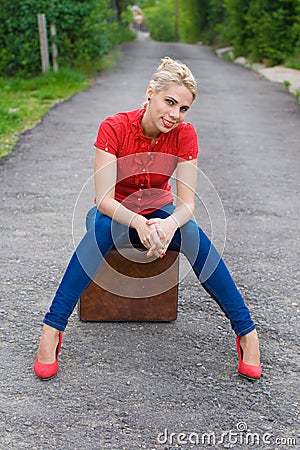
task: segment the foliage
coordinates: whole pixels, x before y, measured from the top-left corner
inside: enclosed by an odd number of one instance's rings
[[[57,33],[55,40],[58,47],[58,62],[60,66],[73,67],[81,67],[102,57],[109,49],[113,45],[123,37],[132,39],[132,35],[125,34],[125,21],[117,24],[110,0],[23,0],[0,0],[0,74],[10,76],[17,74],[25,76],[30,76],[36,74],[40,71],[40,55],[38,31],[37,14],[42,13],[46,14],[49,41],[51,40],[49,27],[51,22],[56,25]],[[51,53],[51,46],[48,47]]]
[[[132,3],[130,0],[112,0],[112,4],[114,8],[115,8],[117,12],[117,16],[118,20],[121,20],[123,14]]]
[[[132,22],[132,12],[127,8],[121,12],[120,17],[118,22],[114,21],[111,23],[107,30],[108,34],[108,38],[111,45],[118,45],[124,42],[128,42],[134,40],[136,36],[135,32],[131,30],[129,26]]]
[[[235,55],[245,55],[254,61],[261,61],[270,65],[279,64],[284,62],[286,58],[294,55],[300,38],[300,0],[278,0],[274,1],[264,0],[225,0],[226,9],[229,25],[229,32],[227,35],[228,42],[233,45]]]
[[[164,2],[150,1],[146,2],[143,11],[145,15],[145,21],[150,33],[152,39],[160,41],[165,41],[169,42],[174,40],[174,20],[175,4],[175,0],[165,0]]]
[[[263,61],[268,64],[276,64],[284,62],[286,55],[292,55],[294,51],[296,41],[299,36],[299,26],[295,25],[299,22],[300,17],[297,18],[297,11],[296,7],[300,0],[276,0],[274,3],[267,0],[252,0],[247,6],[244,11],[242,24],[232,11],[231,17],[235,19],[235,28],[232,33],[235,54],[241,54],[248,55],[252,60]],[[233,2],[229,0],[228,4]]]
[[[200,38],[200,30],[203,24],[203,11],[199,6],[199,2],[196,0],[187,0],[185,3],[180,2],[179,15],[179,34],[180,38],[183,42],[192,43],[197,42]]]
[[[269,65],[279,64],[291,59],[299,61],[300,51],[300,0],[184,0],[180,0],[179,23],[179,32],[180,40],[186,42],[195,42],[200,40],[209,45],[233,45],[235,56],[247,56],[253,61],[261,61]],[[139,4],[146,13],[146,17],[151,35],[156,40],[173,40],[175,0],[140,0]]]

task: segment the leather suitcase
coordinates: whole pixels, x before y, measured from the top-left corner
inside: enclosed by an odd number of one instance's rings
[[[178,253],[173,251],[168,251],[163,259],[147,259],[145,249],[130,248],[114,249],[110,250],[94,279],[82,295],[78,304],[78,311],[81,321],[174,321],[177,317],[179,260]]]

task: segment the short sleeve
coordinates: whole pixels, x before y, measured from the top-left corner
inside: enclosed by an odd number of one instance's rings
[[[94,144],[95,147],[101,150],[103,150],[116,156],[118,155],[119,145],[119,141],[118,137],[117,128],[113,122],[111,118],[107,118],[100,124],[96,140]]]
[[[199,151],[198,144],[198,138],[197,133],[195,129],[192,124],[188,123],[184,123],[180,129],[179,129],[177,145],[178,150],[177,155],[179,159],[186,160],[190,160],[197,159]]]

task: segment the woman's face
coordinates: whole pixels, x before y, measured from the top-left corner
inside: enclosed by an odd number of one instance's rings
[[[150,137],[157,137],[160,132],[167,133],[173,129],[185,120],[187,113],[193,101],[193,96],[190,90],[183,85],[182,86],[172,81],[167,88],[161,91],[156,91],[150,85],[147,90],[147,95],[150,100],[146,111],[141,123],[145,134]]]

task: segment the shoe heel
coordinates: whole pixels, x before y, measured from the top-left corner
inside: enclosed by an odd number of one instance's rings
[[[60,353],[62,342],[62,333],[60,330],[59,335],[59,341],[56,350],[56,359],[54,363],[48,364],[44,364],[39,362],[38,359],[38,355],[36,355],[36,359],[33,368],[35,373],[40,380],[45,381],[49,380],[53,378],[57,375],[59,369],[58,364],[58,357]]]
[[[238,355],[238,359],[239,359],[237,371],[238,371],[240,375],[250,380],[256,380],[260,378],[262,374],[262,370],[261,365],[255,366],[244,363],[243,358],[243,354],[242,349],[240,343],[240,338],[238,335],[236,338],[236,346]]]

